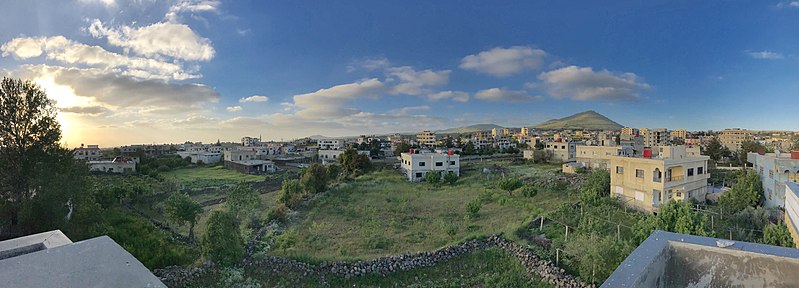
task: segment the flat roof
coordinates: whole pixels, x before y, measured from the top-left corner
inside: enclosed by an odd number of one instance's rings
[[[132,255],[106,235],[82,241],[72,243],[0,260],[0,280],[5,287],[167,287]],[[53,240],[52,236],[44,242]],[[61,233],[58,230],[53,236]]]

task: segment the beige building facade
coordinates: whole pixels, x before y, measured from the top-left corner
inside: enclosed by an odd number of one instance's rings
[[[723,130],[719,135],[719,142],[731,151],[738,151],[741,147],[741,143],[745,141],[753,139],[750,131],[748,130],[737,128]]]
[[[431,131],[427,130],[417,133],[417,143],[421,146],[434,147],[437,143],[437,139],[435,133]]]

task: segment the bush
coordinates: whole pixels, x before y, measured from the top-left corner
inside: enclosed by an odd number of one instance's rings
[[[281,191],[279,191],[276,199],[277,203],[283,204],[289,208],[295,208],[299,204],[303,197],[303,191],[299,180],[294,179],[290,180],[283,180]]]
[[[453,185],[458,181],[459,177],[457,174],[453,173],[445,173],[443,177],[443,182],[449,184],[449,185]]]
[[[274,207],[270,209],[267,215],[267,221],[276,220],[283,222],[285,222],[287,219],[289,209],[286,205],[281,203]]]
[[[583,204],[590,205],[596,205],[609,198],[610,192],[610,175],[608,171],[599,169],[594,171],[590,174],[587,182],[583,186],[580,192],[580,200]]]
[[[308,194],[314,194],[322,192],[326,189],[328,181],[328,172],[326,168],[320,164],[316,163],[305,169],[300,181],[302,185],[305,189]]]
[[[434,171],[430,171],[425,174],[425,179],[427,183],[434,186],[438,186],[441,180],[441,176],[438,172]]]
[[[523,186],[523,182],[517,178],[513,177],[506,177],[508,178],[501,179],[497,184],[499,188],[508,192],[509,196],[512,196],[512,191],[522,187]]]
[[[207,230],[201,242],[202,251],[204,256],[215,263],[224,266],[232,266],[242,258],[244,254],[244,242],[240,233],[239,224],[235,216],[228,212],[219,210],[214,210],[209,217]]]
[[[522,195],[525,197],[533,197],[537,195],[538,191],[535,187],[529,186],[524,186],[521,191],[522,191]]]
[[[795,248],[794,242],[787,227],[783,222],[779,224],[769,224],[765,227],[763,239],[763,243],[771,245],[781,246],[786,247]]]
[[[467,203],[466,207],[467,213],[467,217],[471,218],[475,218],[478,216],[482,206],[482,202],[480,198],[475,198],[475,199]]]

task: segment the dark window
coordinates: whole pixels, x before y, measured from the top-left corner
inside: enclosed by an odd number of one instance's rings
[[[636,177],[639,178],[644,178],[644,170],[640,169],[636,169]]]
[[[416,174],[416,178],[421,178],[422,177],[422,173],[421,172],[417,172]]]
[[[623,167],[620,166],[616,166],[616,173],[619,174],[623,174]]]
[[[705,167],[697,167],[697,174],[700,174],[698,175],[704,174],[703,171],[704,173],[703,168]]]
[[[694,175],[694,170],[693,168],[689,168],[687,173],[689,174],[686,176],[690,176],[689,177]]]
[[[450,165],[455,165],[455,161],[450,161]]]
[[[419,162],[419,166],[425,166],[425,162]]]
[[[436,162],[435,165],[436,166],[438,167],[443,166],[443,162]]]

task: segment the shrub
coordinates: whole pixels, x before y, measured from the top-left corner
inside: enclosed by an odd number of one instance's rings
[[[443,177],[443,182],[449,184],[449,185],[453,185],[458,181],[459,177],[457,174],[453,173],[445,173]]]
[[[211,212],[208,221],[208,228],[201,242],[202,251],[204,256],[208,259],[222,266],[231,266],[240,260],[244,254],[244,242],[240,233],[239,224],[234,215],[225,211],[217,210]]]
[[[482,202],[480,198],[479,197],[467,203],[466,207],[467,213],[467,217],[473,218],[477,217],[482,206]]]
[[[537,195],[538,191],[535,187],[529,186],[524,186],[521,191],[522,191],[522,195],[525,197],[533,197]]]
[[[430,171],[425,174],[425,179],[427,183],[434,186],[438,186],[441,180],[441,175],[435,171]]]
[[[508,192],[509,196],[512,196],[512,191],[513,191],[523,186],[523,182],[517,178],[513,177],[509,177],[507,178],[501,179],[497,184],[499,188]]]

